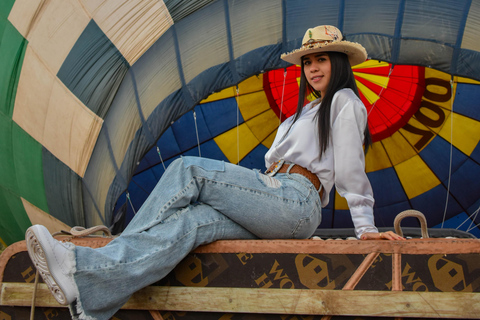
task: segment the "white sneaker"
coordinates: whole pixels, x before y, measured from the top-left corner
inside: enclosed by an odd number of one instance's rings
[[[67,305],[75,301],[78,296],[78,290],[73,278],[73,273],[76,265],[74,252],[72,249],[73,244],[67,243],[63,243],[54,239],[46,228],[41,225],[35,225],[27,229],[26,236],[27,249],[30,257],[49,289],[57,301],[62,305]]]

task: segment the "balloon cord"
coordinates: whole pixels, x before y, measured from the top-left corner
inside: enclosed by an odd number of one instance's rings
[[[480,211],[480,207],[479,207],[458,226],[456,228],[457,230],[470,219],[471,221],[470,225],[469,226],[466,231],[469,232],[474,229],[480,226],[480,223],[473,226],[472,225],[476,218],[477,218],[478,214]]]
[[[454,89],[454,85],[453,87],[454,79],[452,74],[450,82],[451,88],[451,103],[450,124],[451,128],[450,133],[450,150],[449,169],[449,173],[447,187],[446,199],[444,213],[442,221],[441,228],[443,228],[446,217],[446,216],[448,205],[450,191],[451,173],[452,175],[451,169],[452,171],[453,145],[453,111]]]
[[[284,97],[285,85],[287,73],[287,68],[284,68],[284,74],[282,90],[281,103],[280,108],[279,125],[281,124],[282,120],[283,111]]]
[[[164,169],[165,170],[166,170],[166,166],[165,165],[162,157],[161,154],[159,147],[157,145],[157,152],[161,161],[162,165]]]
[[[31,304],[30,319],[31,320],[33,320],[34,319],[35,311],[36,297],[38,285],[39,277],[39,271],[37,267],[36,272],[34,286],[34,287]]]
[[[134,215],[136,215],[136,211],[131,201],[129,192],[127,190],[126,195],[127,199],[133,211]]]
[[[195,125],[196,134],[198,149],[199,153],[199,157],[201,157],[201,152],[199,138],[197,123],[196,113],[194,109],[193,112],[193,113]]]
[[[480,210],[480,206],[471,216],[473,216],[471,220],[471,222],[469,228],[468,227],[467,232],[469,232],[474,229],[480,227],[480,223],[477,224],[472,226],[473,223],[477,217],[478,214]]]
[[[376,105],[376,103],[380,98],[384,90],[388,85],[388,81],[386,86],[382,86],[382,88],[379,93],[378,95],[378,99],[374,102],[367,115],[367,117],[371,115],[369,114],[372,112]],[[388,76],[387,75],[387,80],[389,80],[390,77],[393,71],[394,67],[393,63],[390,68]]]

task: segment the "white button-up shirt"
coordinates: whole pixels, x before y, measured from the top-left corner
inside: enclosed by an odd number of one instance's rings
[[[315,116],[321,103],[317,100],[306,105],[303,109],[300,117],[285,136],[293,120],[293,116],[287,119],[279,126],[276,137],[270,149],[265,156],[266,167],[269,168],[272,163],[280,159],[300,165],[317,175],[325,191],[322,200],[322,208],[329,203],[329,194],[334,184],[338,193],[346,198],[355,228],[355,232],[358,238],[365,232],[379,232],[374,224],[373,211],[374,200],[371,186],[365,171],[365,162],[363,146],[364,133],[367,123],[367,113],[364,105],[351,89],[341,89],[334,95],[331,107],[331,132],[328,147],[320,159],[320,148],[317,124]]]

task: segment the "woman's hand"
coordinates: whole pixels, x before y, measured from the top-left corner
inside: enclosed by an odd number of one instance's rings
[[[362,234],[361,239],[362,240],[407,240],[403,237],[402,237],[391,231],[386,231],[388,232],[374,233],[366,233]]]

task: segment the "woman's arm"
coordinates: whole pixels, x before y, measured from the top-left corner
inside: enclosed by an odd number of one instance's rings
[[[335,178],[335,184],[337,191],[341,196],[346,198],[355,228],[355,232],[358,238],[367,233],[379,233],[374,223],[373,210],[374,201],[372,188],[365,172],[365,160],[363,147],[364,131],[367,124],[367,114],[364,106],[351,90],[341,90],[336,94],[332,103],[332,145],[334,152]]]
[[[405,238],[399,236],[393,232],[379,233],[374,222],[373,209],[374,201],[372,188],[365,171],[365,159],[363,146],[364,140],[364,133],[367,123],[367,114],[366,109],[361,101],[350,91],[343,90],[338,93],[332,104],[332,108],[340,108],[339,112],[335,112],[336,116],[332,124],[332,142],[334,150],[335,168],[335,182],[336,188],[340,195],[346,198],[355,228],[355,232],[358,238],[363,240],[372,239],[401,240]]]

